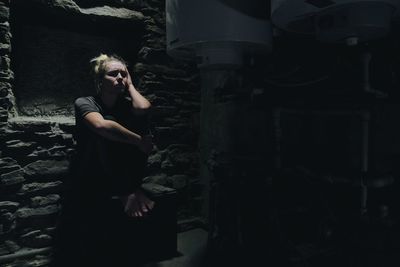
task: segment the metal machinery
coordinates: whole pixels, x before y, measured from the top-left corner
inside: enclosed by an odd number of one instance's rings
[[[400,6],[400,2],[396,0],[271,0],[272,7],[271,20],[278,27],[286,31],[309,34],[315,34],[317,39],[321,41],[336,43],[345,43],[352,45],[362,42],[382,37],[389,32],[392,19],[399,13]]]

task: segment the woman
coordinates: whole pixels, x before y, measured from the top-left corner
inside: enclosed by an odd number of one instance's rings
[[[73,263],[62,262],[66,265],[71,264],[82,266],[121,266],[129,263],[129,267],[140,255],[140,233],[135,230],[135,225],[153,209],[154,202],[147,197],[140,186],[146,164],[147,156],[152,150],[153,146],[151,137],[148,133],[147,117],[151,106],[150,102],[139,93],[134,86],[125,61],[117,56],[101,55],[91,60],[97,94],[92,96],[78,98],[75,102],[76,129],[75,138],[77,142],[76,155],[72,163],[72,173],[71,192],[63,207],[63,221],[61,225],[71,230],[67,231],[61,230],[61,236],[59,242],[64,242],[61,254],[75,254],[75,258]],[[67,238],[69,242],[62,241]]]

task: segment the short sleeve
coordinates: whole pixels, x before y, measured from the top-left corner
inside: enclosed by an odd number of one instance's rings
[[[82,118],[87,114],[91,112],[100,112],[99,107],[92,101],[89,98],[85,97],[81,97],[76,100],[74,104],[75,110],[75,116],[78,118]]]

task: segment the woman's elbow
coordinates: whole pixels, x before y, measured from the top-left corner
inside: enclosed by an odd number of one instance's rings
[[[146,103],[144,103],[133,108],[133,111],[138,114],[144,114],[148,113],[151,109],[152,106],[150,102]]]

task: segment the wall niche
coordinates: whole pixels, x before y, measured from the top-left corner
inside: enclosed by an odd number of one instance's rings
[[[139,48],[143,33],[140,26],[140,19],[135,18],[130,20],[126,17],[113,17],[112,9],[104,7],[82,13],[86,11],[79,8],[79,12],[74,9],[61,11],[54,7],[46,9],[43,5],[36,4],[30,8],[16,4],[12,8],[12,33],[13,37],[12,68],[15,74],[14,88],[17,116],[28,117],[38,117],[73,116],[73,101],[78,97],[95,93],[89,63],[90,59],[101,53],[115,53],[123,57],[129,62],[134,62]]]

